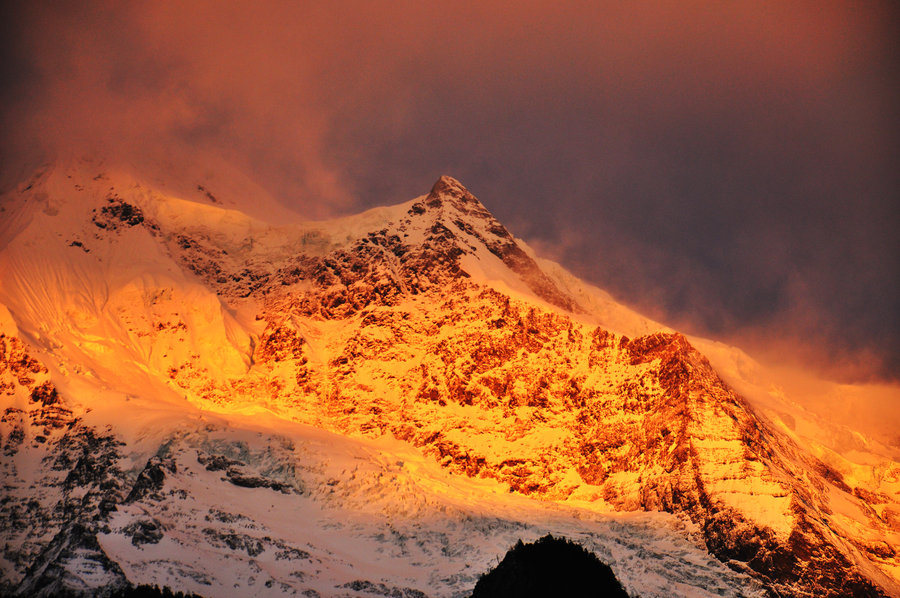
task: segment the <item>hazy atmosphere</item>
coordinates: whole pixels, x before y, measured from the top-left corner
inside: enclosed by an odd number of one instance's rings
[[[135,160],[145,153],[224,158],[256,179],[280,200],[314,219],[344,214],[425,194],[439,174],[450,174],[463,182],[517,236],[619,299],[675,327],[745,346],[765,358],[796,359],[843,380],[900,379],[900,167],[897,13],[892,3],[593,3],[217,2],[58,2],[5,4],[3,10],[1,161],[6,182],[26,164],[62,153],[126,156]]]

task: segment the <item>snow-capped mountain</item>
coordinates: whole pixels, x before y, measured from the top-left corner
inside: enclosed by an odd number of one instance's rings
[[[428,194],[408,202],[329,222],[309,222],[281,208],[257,187],[239,180],[185,172],[166,184],[135,169],[77,160],[44,169],[3,197],[0,207],[0,371],[2,475],[0,588],[17,595],[51,595],[63,588],[100,593],[130,584],[158,584],[203,595],[464,596],[510,546],[551,533],[572,538],[601,556],[633,596],[900,596],[900,468],[895,447],[825,419],[769,388],[763,369],[735,348],[684,336],[633,312],[534,253],[516,238],[459,182],[442,176]]]

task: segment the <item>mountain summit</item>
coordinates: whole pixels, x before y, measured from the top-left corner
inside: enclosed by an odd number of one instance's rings
[[[898,596],[900,465],[859,434],[851,436],[859,467],[812,438],[810,417],[785,403],[765,412],[739,394],[710,359],[728,366],[737,350],[690,338],[641,317],[534,254],[456,180],[444,175],[422,198],[333,221],[307,222],[248,216],[254,198],[206,184],[172,186],[191,193],[175,196],[135,175],[83,163],[45,169],[2,198],[3,227],[0,233],[0,363],[2,475],[0,586],[7,595],[52,595],[65,591],[95,593],[149,583],[204,595],[463,596],[508,546],[552,533],[576,539],[610,566],[632,596]]]
[[[479,201],[456,179],[447,175],[442,175],[434,184],[428,196],[428,202],[443,197],[448,197],[463,203],[474,203],[481,205]]]

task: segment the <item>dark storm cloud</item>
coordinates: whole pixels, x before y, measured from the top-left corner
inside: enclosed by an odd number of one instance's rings
[[[844,376],[900,376],[900,269],[896,107],[900,101],[894,40],[897,22],[889,4],[867,3],[590,3],[289,3],[115,3],[26,5],[8,19],[3,77],[5,159],[43,151],[182,152],[187,155],[221,154],[249,171],[278,196],[315,218],[406,199],[424,192],[439,174],[452,174],[469,186],[511,229],[582,275],[638,307],[685,328],[801,356]]]

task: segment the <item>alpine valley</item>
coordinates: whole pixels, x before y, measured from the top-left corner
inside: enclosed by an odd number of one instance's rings
[[[307,222],[234,173],[216,174],[182,165],[146,169],[81,159],[44,166],[0,198],[0,594],[16,596],[101,595],[144,583],[205,596],[462,597],[519,540],[530,542],[549,533],[576,541],[607,563],[630,595],[643,597],[900,596],[900,442],[822,416],[773,385],[765,368],[736,348],[679,333],[639,315],[535,253],[515,237],[458,181],[444,176],[421,198],[332,221]]]

